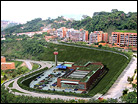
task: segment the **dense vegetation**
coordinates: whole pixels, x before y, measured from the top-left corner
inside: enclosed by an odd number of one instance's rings
[[[83,18],[82,19],[77,21],[75,20],[67,20],[62,17],[64,16],[59,16],[55,19],[47,18],[49,19],[43,20],[41,18],[37,18],[33,20],[29,21],[25,24],[21,24],[4,30],[3,32],[5,32],[7,34],[23,32],[40,31],[41,29],[41,27],[45,27],[47,26],[53,28],[57,28],[55,29],[62,27],[72,28],[79,29],[84,28],[84,29],[89,31],[89,33],[93,31],[101,31],[108,32],[110,35],[110,31],[119,30],[126,30],[124,29],[131,30],[136,30],[137,32],[137,12],[131,12],[127,13],[127,14],[122,11],[118,11],[117,9],[112,9],[111,12],[104,12],[106,11],[99,12],[95,12],[92,17],[88,16],[83,16]],[[23,29],[21,28],[22,26],[23,28]]]
[[[87,101],[83,100],[76,100],[76,102],[74,98],[74,100],[69,100],[55,99],[47,98],[35,97],[29,96],[19,95],[15,95],[11,93],[7,92],[10,90],[3,88],[5,87],[1,87],[1,103],[137,103],[137,92],[133,91],[135,92],[131,92],[124,96],[123,95],[121,101],[119,101],[116,99],[111,99],[113,98],[106,100],[91,100]]]

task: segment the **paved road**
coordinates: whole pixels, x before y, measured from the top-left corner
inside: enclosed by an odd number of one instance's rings
[[[24,61],[26,65],[29,70],[32,70],[32,66],[30,62],[28,61]]]

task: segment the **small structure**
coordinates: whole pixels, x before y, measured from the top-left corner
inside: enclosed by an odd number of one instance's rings
[[[6,62],[6,58],[3,56],[1,56],[1,69],[4,70],[11,69],[15,69],[15,63],[13,62]]]
[[[57,66],[57,58],[58,52],[55,51],[54,53],[55,57],[55,66]]]

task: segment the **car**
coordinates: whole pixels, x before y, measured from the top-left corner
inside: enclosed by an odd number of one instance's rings
[[[40,76],[36,78],[42,78]]]
[[[41,85],[44,87],[47,85],[45,84]]]
[[[44,74],[40,75],[43,76],[44,76]]]
[[[38,89],[42,89],[43,88],[39,86]]]
[[[85,94],[87,92],[85,91],[81,92]]]
[[[34,85],[34,88],[39,87],[39,85]]]
[[[37,81],[37,79],[34,79],[34,81]]]
[[[61,73],[56,74],[59,75],[61,75]]]
[[[48,84],[50,82],[47,81],[45,82],[44,83],[44,84]]]
[[[74,89],[74,91],[77,91],[79,89]]]
[[[39,82],[44,82],[46,80],[42,80]]]

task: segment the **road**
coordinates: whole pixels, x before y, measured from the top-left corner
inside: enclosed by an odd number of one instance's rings
[[[29,70],[32,70],[32,66],[30,62],[28,61],[24,61],[26,65]]]

